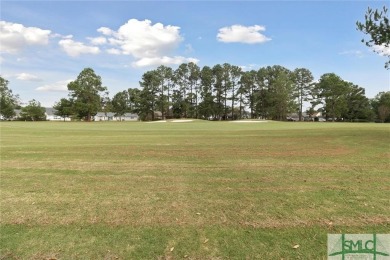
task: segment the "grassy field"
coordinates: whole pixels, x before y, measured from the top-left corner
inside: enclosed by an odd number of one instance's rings
[[[390,233],[390,124],[268,122],[264,123],[198,122],[186,123],[138,123],[112,122],[108,123],[38,122],[1,122],[1,216],[0,259],[327,259],[327,233]]]

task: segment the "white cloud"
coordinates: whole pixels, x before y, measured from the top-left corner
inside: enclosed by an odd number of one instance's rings
[[[19,73],[21,74],[17,74],[16,77],[18,80],[27,81],[42,81],[42,79],[41,79],[37,76],[31,74],[25,73]]]
[[[182,63],[191,62],[198,63],[199,61],[198,59],[192,58],[188,58],[180,56],[170,57],[166,56],[162,56],[164,57],[157,57],[147,58],[149,57],[142,58],[133,63],[133,67],[145,67],[149,66],[166,65],[170,65],[175,64],[173,65],[178,65]]]
[[[98,54],[103,51],[109,54],[116,55],[127,55],[131,56],[135,59],[134,66],[139,67],[164,64],[166,65],[189,61],[198,62],[195,58],[175,56],[174,52],[184,39],[180,33],[180,27],[172,25],[164,25],[160,23],[153,24],[150,20],[144,20],[130,19],[116,30],[113,30],[107,27],[102,27],[97,30],[101,35],[97,37],[87,37],[88,42],[76,41],[72,35],[64,35],[53,33],[49,30],[43,30],[39,28],[31,27],[25,27],[20,24],[8,23],[1,20],[1,32],[0,36],[1,44],[1,52],[16,53],[28,45],[45,45],[49,43],[50,39],[58,38],[58,46],[69,56],[76,57],[85,54]],[[193,51],[192,45],[186,44],[184,52],[188,54]],[[20,78],[29,78],[25,75]],[[29,80],[35,80],[31,76]]]
[[[341,55],[345,55],[354,56],[360,58],[364,57],[364,55],[362,51],[358,50],[347,50],[349,51],[345,51],[338,53]]]
[[[262,66],[258,64],[249,64],[248,65],[244,65],[238,66],[244,71],[257,70]]]
[[[115,34],[113,33],[115,32],[110,29],[106,27],[102,27],[97,30],[97,31],[103,34],[104,35],[109,36],[113,34]]]
[[[76,57],[80,55],[81,54],[98,54],[100,53],[100,49],[98,47],[94,46],[88,46],[81,42],[74,41],[70,36],[66,38],[59,41],[59,44],[63,49],[69,56]]]
[[[180,35],[180,27],[168,25],[166,26],[160,23],[152,24],[150,20],[139,21],[135,19],[131,19],[117,30],[119,31],[114,31],[106,27],[99,28],[98,31],[107,36],[112,36],[109,39],[110,44],[115,46],[121,50],[122,54],[131,55],[138,59],[159,57],[169,53],[176,48],[183,39]]]
[[[64,81],[59,81],[54,83],[41,86],[35,89],[38,91],[43,92],[66,92],[68,91],[67,86],[72,80],[62,80]]]
[[[51,35],[50,33],[50,38],[62,38],[65,37],[60,34],[56,33],[52,33]]]
[[[259,32],[265,31],[265,27],[258,25],[250,26],[246,27],[241,25],[232,25],[234,26],[220,28],[217,37],[218,41],[229,43],[234,42],[251,44],[262,43],[266,42],[272,40]]]
[[[94,45],[103,45],[107,43],[107,39],[104,37],[97,37],[95,38],[87,38],[89,39],[91,44]]]
[[[390,48],[389,46],[381,45],[376,45],[372,47],[374,51],[378,53],[379,55],[384,56],[390,56]]]
[[[121,51],[119,49],[111,48],[107,50],[107,53],[115,55],[120,55],[121,53]]]
[[[0,43],[1,41],[0,50],[2,52],[14,54],[19,52],[27,46],[32,45],[47,45],[49,42],[50,30],[45,30],[35,27],[25,27],[24,25],[20,24],[3,21],[0,21]]]
[[[130,19],[116,31],[106,27],[100,27],[97,31],[108,37],[107,40],[110,46],[115,47],[105,50],[110,54],[119,55],[119,54],[132,56],[137,60],[132,63],[133,67],[142,67],[160,65],[179,64],[185,62],[198,62],[198,60],[194,58],[188,58],[180,56],[172,56],[173,51],[176,49],[183,40],[182,36],[180,34],[180,27],[171,25],[164,25],[160,23],[151,24],[153,23],[149,20],[140,21],[136,19]],[[186,52],[192,51],[192,47],[188,44],[186,47]]]

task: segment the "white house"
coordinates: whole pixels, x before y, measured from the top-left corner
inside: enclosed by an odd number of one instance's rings
[[[110,112],[104,113],[106,112],[99,112],[95,115],[94,120],[97,121],[138,121],[138,116],[137,114],[129,113],[125,113],[124,115],[120,116],[115,116],[115,113]]]
[[[64,118],[60,116],[58,116],[54,114],[56,110],[53,108],[45,108],[45,113],[47,122],[48,121],[71,121],[71,119],[70,117],[66,117]]]
[[[138,115],[137,114],[129,113],[125,113],[122,117],[122,121],[138,121],[139,119]]]

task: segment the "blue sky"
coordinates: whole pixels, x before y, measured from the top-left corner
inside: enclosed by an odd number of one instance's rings
[[[296,68],[308,68],[317,80],[322,74],[332,72],[366,89],[366,95],[371,98],[381,91],[388,91],[390,87],[389,70],[383,69],[386,58],[377,54],[360,42],[364,35],[356,29],[356,20],[362,21],[368,6],[379,9],[388,4],[384,1],[1,1],[1,28],[0,37],[1,76],[10,81],[9,87],[25,102],[32,99],[38,100],[45,106],[51,106],[62,97],[67,97],[66,85],[86,67],[92,67],[102,78],[103,84],[108,87],[111,96],[128,88],[140,87],[138,83],[145,71],[153,69],[162,64],[175,68],[182,62],[196,61],[199,66],[212,66],[226,62],[240,66],[247,70],[265,66],[282,65],[292,70]]]

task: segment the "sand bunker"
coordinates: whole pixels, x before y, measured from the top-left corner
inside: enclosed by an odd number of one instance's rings
[[[268,121],[261,121],[247,120],[241,120],[239,121],[231,121],[231,123],[265,123]]]
[[[164,120],[157,120],[159,121],[155,121],[145,122],[148,123],[165,123],[168,121]]]
[[[169,122],[176,123],[182,123],[187,122],[191,122],[194,120],[173,120]]]

